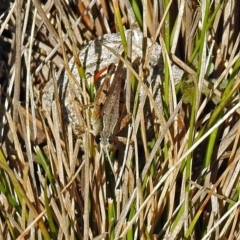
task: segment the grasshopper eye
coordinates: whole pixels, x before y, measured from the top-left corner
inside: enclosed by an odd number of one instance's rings
[[[113,135],[110,135],[108,138],[108,142],[111,146],[112,145],[114,141],[113,142],[114,138],[113,140]]]
[[[102,135],[98,134],[95,136],[95,141],[98,145],[101,141],[101,136]]]

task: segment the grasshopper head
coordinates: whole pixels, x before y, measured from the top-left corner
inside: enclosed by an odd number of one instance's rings
[[[104,131],[100,132],[100,133],[96,135],[95,140],[97,144],[100,144],[100,146],[106,149],[110,149],[114,142],[114,139],[113,134],[109,134],[109,132]]]

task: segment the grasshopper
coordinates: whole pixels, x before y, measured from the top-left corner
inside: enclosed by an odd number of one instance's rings
[[[113,144],[115,136],[119,129],[117,127],[119,122],[120,116],[120,101],[121,87],[123,78],[122,73],[123,75],[123,63],[124,62],[120,61],[111,84],[109,88],[109,86],[110,78],[114,71],[114,63],[109,66],[107,75],[103,83],[96,93],[94,108],[92,119],[92,124],[94,129],[96,142],[98,142],[103,149],[107,152],[108,148]]]
[[[102,83],[97,92],[95,98],[93,110],[92,115],[92,119],[93,133],[95,136],[99,134],[103,127],[102,116],[102,107],[103,107],[107,97],[107,94],[109,90],[110,81],[111,77],[114,72],[116,67],[115,64],[110,64],[108,68],[108,71],[103,83]]]

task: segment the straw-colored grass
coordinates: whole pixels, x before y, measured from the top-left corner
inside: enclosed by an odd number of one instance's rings
[[[0,136],[0,239],[153,239],[240,239],[239,212],[240,173],[239,124],[239,68],[240,64],[239,47],[239,17],[240,1],[208,0],[203,1],[185,0],[143,1],[137,0],[111,1],[17,0],[0,2],[0,77],[1,81]],[[146,81],[150,69],[145,37],[142,44],[143,57],[137,67],[116,50],[105,46],[124,63],[127,70],[126,83],[121,92],[121,97],[126,101],[120,115],[125,111],[131,112],[131,120],[125,128],[120,143],[115,138],[114,147],[104,152],[95,140],[92,127],[93,108],[96,104],[96,88],[78,54],[88,42],[108,33],[120,32],[124,52],[129,54],[132,45],[124,30],[140,28],[144,36],[161,45],[163,62],[161,81]],[[78,127],[65,120],[69,117],[64,109],[67,100],[60,93],[59,75],[63,69],[69,80],[72,109],[78,117]],[[178,83],[174,83],[172,65],[176,65],[185,72]],[[49,108],[42,97],[48,94],[50,81],[54,96]],[[69,62],[73,56],[79,75],[75,75]],[[155,92],[159,91],[162,104],[160,109]],[[103,91],[107,96],[112,93]]]

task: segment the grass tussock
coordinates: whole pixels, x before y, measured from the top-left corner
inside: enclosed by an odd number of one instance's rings
[[[240,239],[239,218],[240,167],[239,154],[239,69],[240,65],[239,50],[239,18],[240,2],[231,0],[207,1],[161,1],[76,1],[55,0],[51,1],[17,1],[0,2],[0,76],[1,86],[0,131],[0,239],[182,239]],[[124,30],[137,28],[143,32],[142,57],[138,62],[126,57],[116,49],[104,47],[124,62],[126,75],[125,84],[121,91],[120,110],[119,118],[127,112],[132,114],[121,134],[114,135],[114,147],[102,150],[92,129],[93,107],[96,109],[97,87],[92,78],[103,79],[107,72],[99,68],[91,77],[78,53],[90,42],[108,33],[120,32],[122,48],[126,55],[130,53],[133,45]],[[149,64],[150,49],[147,44],[146,37],[151,38],[151,44],[160,44],[162,52],[161,74]],[[60,91],[64,84],[59,80],[64,72],[68,80],[70,101],[66,103],[66,95],[62,95]],[[180,81],[174,82],[174,67],[181,73]],[[43,99],[51,90],[53,95],[48,105]],[[147,81],[149,75],[157,71],[155,79]],[[72,56],[76,64],[74,68],[68,63]],[[74,115],[66,110],[66,105],[70,106]],[[102,94],[109,94],[105,89]]]

